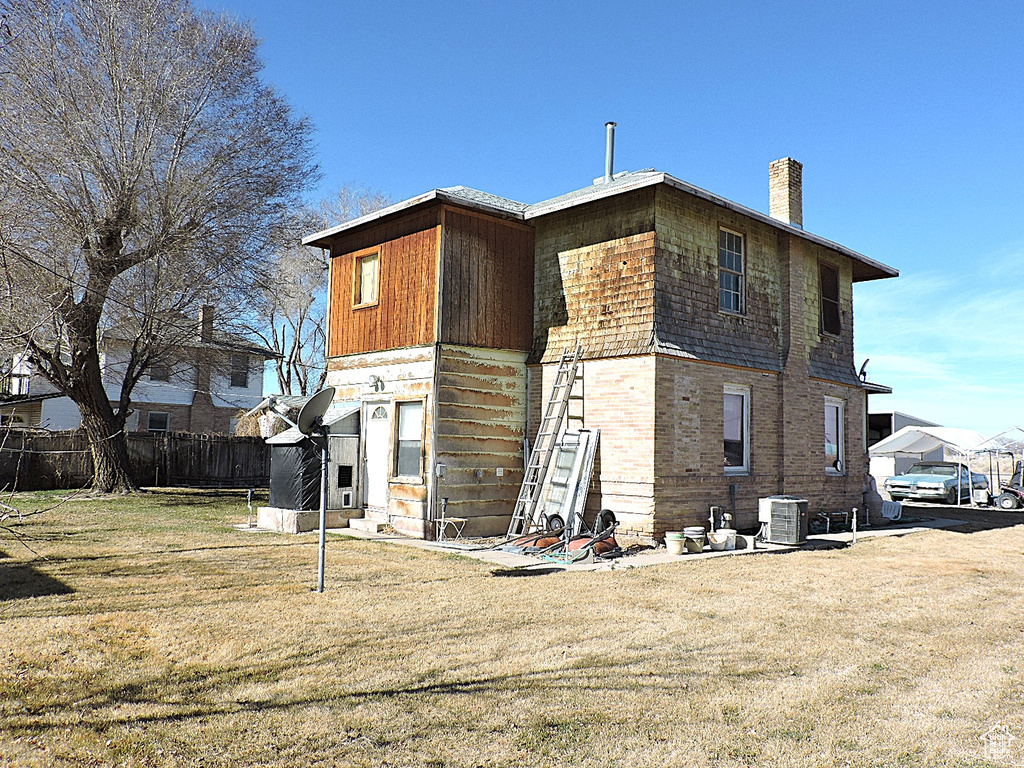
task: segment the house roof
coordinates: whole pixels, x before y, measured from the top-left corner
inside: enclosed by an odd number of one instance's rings
[[[527,221],[570,208],[655,185],[663,184],[729,209],[794,236],[827,248],[850,258],[854,263],[853,280],[857,282],[898,276],[898,270],[839,244],[705,190],[654,168],[633,172],[618,173],[609,183],[602,179],[590,186],[530,205],[462,186],[436,189],[303,238],[303,245],[327,245],[324,241],[331,237],[407,210],[434,202],[445,202],[504,217]]]
[[[66,397],[65,393],[59,392],[50,392],[42,394],[25,395],[0,396],[0,407],[8,407],[39,402],[55,398]]]
[[[226,351],[243,352],[268,359],[280,358],[280,354],[262,345],[254,343],[245,337],[215,328],[212,332],[211,340],[207,342],[201,341],[198,321],[180,315],[167,324],[177,330],[195,327],[195,334],[190,337],[184,337],[175,343],[174,347],[202,348]],[[133,341],[136,337],[135,332],[127,325],[115,325],[103,331],[101,340]]]

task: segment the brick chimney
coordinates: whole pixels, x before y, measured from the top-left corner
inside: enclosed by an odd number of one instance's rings
[[[770,192],[769,213],[772,218],[802,229],[802,164],[789,156],[770,163],[769,174]]]
[[[210,343],[213,339],[214,308],[209,305],[202,305],[200,313],[200,341],[203,343]]]

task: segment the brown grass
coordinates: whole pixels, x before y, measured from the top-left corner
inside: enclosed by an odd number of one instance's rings
[[[247,533],[228,527],[246,518],[242,496],[167,491],[142,498],[71,503],[26,525],[44,561],[5,538],[0,566],[0,766],[810,766],[997,766],[984,760],[981,733],[1000,721],[1018,736],[1016,759],[1024,766],[1024,526],[973,533],[939,532],[862,542],[853,549],[680,562],[651,568],[507,578],[494,566],[455,556],[343,538],[329,540],[326,594],[315,594],[316,537]]]

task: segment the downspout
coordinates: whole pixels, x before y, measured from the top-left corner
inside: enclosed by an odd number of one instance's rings
[[[445,224],[447,213],[446,208],[442,206],[439,211],[436,265],[435,273],[437,282],[434,297],[434,353],[430,408],[430,449],[428,454],[429,462],[428,497],[425,509],[424,538],[433,541],[436,537],[436,521],[438,517],[437,509],[439,504],[439,479],[437,475],[437,429],[439,389],[439,371],[442,352],[441,337],[441,320],[443,279]]]

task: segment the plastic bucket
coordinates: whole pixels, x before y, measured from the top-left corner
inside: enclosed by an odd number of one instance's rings
[[[725,550],[731,551],[736,549],[736,544],[737,532],[735,529],[727,528],[721,528],[718,532],[726,535]]]
[[[704,527],[694,526],[684,528],[684,545],[687,552],[694,553],[699,553],[703,551],[705,543],[705,531]]]
[[[681,532],[667,532],[665,535],[665,542],[669,554],[674,555],[680,555],[684,554],[685,548],[685,535]]]

